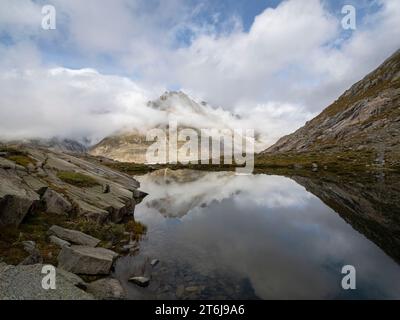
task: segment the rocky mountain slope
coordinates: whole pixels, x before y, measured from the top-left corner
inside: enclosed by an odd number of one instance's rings
[[[309,152],[332,153],[352,151],[357,152],[371,152],[380,163],[387,161],[394,165],[398,165],[400,160],[400,49],[378,68],[348,90],[337,100],[320,114],[294,133],[282,138],[275,144],[262,153],[268,155],[280,153],[304,153]]]
[[[33,139],[9,140],[5,141],[0,140],[0,144],[7,145],[5,144],[21,145],[28,146],[32,148],[44,148],[55,151],[62,152],[78,154],[85,154],[88,150],[88,146],[89,142],[82,143],[78,141],[72,139],[64,138],[52,137],[54,138],[44,139],[35,138]]]
[[[134,206],[133,192],[139,187],[139,183],[131,177],[102,166],[94,164],[68,154],[46,149],[32,148],[19,145],[2,147],[0,155],[0,176],[1,180],[0,191],[0,225],[19,225],[28,213],[42,197],[51,192],[50,197],[55,198],[58,207],[62,202],[67,211],[73,211],[96,221],[119,220]]]

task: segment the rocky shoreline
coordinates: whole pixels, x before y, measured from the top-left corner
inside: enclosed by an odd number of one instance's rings
[[[119,281],[110,276],[115,262],[120,255],[135,254],[139,248],[138,242],[147,228],[134,220],[134,207],[147,195],[138,189],[140,184],[130,176],[113,170],[97,163],[89,162],[78,155],[62,153],[44,148],[38,148],[21,145],[2,145],[0,150],[0,299],[125,299],[125,292]],[[53,265],[56,271],[57,287],[54,291],[42,289],[43,269],[44,265]],[[143,275],[131,275],[137,279]],[[145,283],[150,279],[139,279]],[[135,279],[134,283],[141,285]]]

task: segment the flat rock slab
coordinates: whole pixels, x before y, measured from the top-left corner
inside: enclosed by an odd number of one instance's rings
[[[71,246],[71,243],[62,239],[58,237],[53,235],[49,237],[51,243],[58,245],[60,247],[67,246]]]
[[[42,279],[47,275],[42,273],[43,264],[35,264],[37,265],[19,266],[9,266],[6,268],[0,268],[0,300],[92,300],[95,298],[90,294],[89,294],[75,286],[73,280],[76,276],[60,270],[56,268],[56,289],[45,290],[42,286]]]
[[[79,231],[66,229],[58,226],[53,226],[49,229],[49,233],[52,235],[56,235],[57,237],[69,242],[79,245],[87,246],[92,247],[96,247],[100,242],[100,240]]]
[[[59,254],[58,259],[59,267],[65,270],[76,274],[95,275],[104,275],[109,274],[114,260],[118,255],[118,254],[110,250],[102,248],[96,248],[85,246],[72,246],[70,247],[64,246]]]

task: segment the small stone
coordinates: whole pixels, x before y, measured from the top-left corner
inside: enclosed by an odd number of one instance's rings
[[[131,249],[135,248],[136,247],[136,243],[134,244],[128,244],[123,246],[122,249],[128,251]]]
[[[133,277],[129,279],[129,281],[141,287],[147,287],[149,285],[150,279],[146,277],[139,276],[137,277]]]
[[[22,243],[24,247],[24,250],[28,252],[29,253],[30,253],[34,250],[36,249],[36,243],[33,241],[23,241]]]
[[[105,194],[110,193],[111,189],[110,185],[108,184],[106,184],[103,188],[103,193]]]
[[[155,267],[159,262],[159,260],[157,259],[153,259],[150,264],[151,264],[152,267]]]
[[[135,246],[128,251],[132,254],[133,254],[139,251],[139,247],[137,246]]]
[[[190,286],[188,287],[187,288],[186,286],[185,291],[189,293],[193,293],[199,291],[199,287],[195,286]]]
[[[318,164],[316,163],[312,163],[312,168],[314,169],[318,169]]]

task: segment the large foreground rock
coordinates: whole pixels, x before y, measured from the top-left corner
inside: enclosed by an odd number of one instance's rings
[[[87,291],[98,299],[105,300],[121,300],[126,298],[125,291],[121,285],[119,280],[111,278],[101,279],[88,284]]]
[[[62,228],[62,227],[54,225],[49,230],[49,234],[52,235],[56,235],[57,237],[69,242],[76,244],[81,245],[92,247],[96,247],[100,242],[100,240],[79,231]]]
[[[53,190],[49,189],[47,189],[44,193],[42,197],[42,201],[44,202],[46,207],[46,211],[49,213],[53,213],[61,215],[64,215],[68,213],[72,210],[72,206],[70,202],[67,200],[61,195]]]
[[[39,200],[39,195],[32,190],[29,189],[18,176],[14,173],[15,171],[0,169],[0,226],[4,226],[11,225],[18,226],[28,213],[33,204]]]
[[[42,288],[42,280],[45,275],[41,273],[43,266],[44,265],[39,264],[35,265],[23,266],[0,266],[0,300],[86,300],[95,299],[92,295],[78,288],[72,280],[76,278],[75,275],[56,269],[56,290],[46,290]]]
[[[102,248],[96,248],[84,246],[72,246],[70,247],[64,246],[61,251],[58,257],[59,267],[67,271],[78,274],[93,275],[105,275],[110,273],[114,259],[119,255],[110,250]]]

